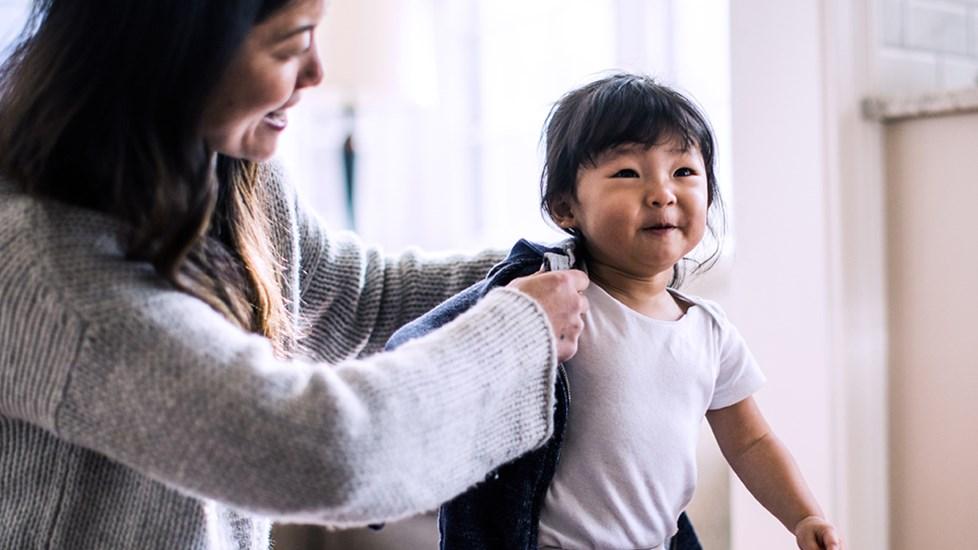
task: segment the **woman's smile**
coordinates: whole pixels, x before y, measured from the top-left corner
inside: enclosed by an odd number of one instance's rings
[[[287,127],[288,121],[286,110],[282,109],[265,115],[263,121],[274,130],[281,131]]]

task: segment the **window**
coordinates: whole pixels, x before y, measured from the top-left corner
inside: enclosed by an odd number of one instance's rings
[[[25,23],[31,3],[27,0],[0,0],[0,60],[5,59],[8,54],[8,48],[10,47]]]
[[[676,0],[539,0],[529,3],[516,0],[402,0],[396,1],[362,0],[332,3],[320,36],[326,70],[324,85],[299,104],[280,156],[298,185],[332,227],[354,226],[366,239],[396,250],[412,244],[431,249],[508,245],[521,236],[553,241],[562,235],[545,223],[539,213],[540,131],[552,103],[570,89],[598,77],[604,70],[623,69],[648,73],[693,95],[709,114],[719,137],[720,182],[728,182],[729,77],[727,3],[719,0],[693,3]],[[352,221],[344,208],[343,141],[352,133],[355,155]]]

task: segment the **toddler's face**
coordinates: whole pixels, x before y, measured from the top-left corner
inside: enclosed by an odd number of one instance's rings
[[[682,141],[672,140],[651,147],[635,144],[620,146],[605,152],[597,158],[595,167],[581,167],[578,173],[577,198],[568,202],[569,214],[556,221],[564,227],[574,227],[583,233],[592,261],[601,262],[636,277],[652,277],[668,271],[700,242],[706,230],[708,186],[705,164],[699,149],[693,146],[684,149]]]

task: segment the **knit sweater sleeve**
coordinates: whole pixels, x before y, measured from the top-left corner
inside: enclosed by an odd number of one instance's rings
[[[438,255],[412,249],[398,256],[387,255],[378,247],[366,246],[355,234],[344,231],[327,231],[322,221],[296,198],[280,168],[274,164],[263,166],[267,184],[291,201],[285,208],[294,213],[300,278],[298,282],[300,345],[310,355],[334,360],[342,357],[367,355],[381,350],[389,338],[397,329],[485,277],[490,268],[505,257],[503,250],[488,250],[472,255],[454,254]]]
[[[181,491],[225,503],[242,510],[288,521],[351,525],[394,520],[434,508],[479,481],[490,470],[543,443],[552,431],[551,415],[556,362],[545,318],[534,301],[517,292],[501,288],[444,329],[392,352],[332,365],[275,359],[266,339],[239,331],[202,302],[177,292],[135,290],[105,304],[98,320],[81,318],[64,345],[77,354],[59,353],[50,356],[65,363],[24,366],[22,385],[16,372],[4,392],[38,391],[37,379],[65,384],[57,391],[46,391],[55,401],[51,409],[8,408],[0,412],[45,426],[63,439],[98,452]],[[38,331],[25,348],[51,343],[50,334],[64,328],[64,302],[51,302],[53,318],[33,313]]]
[[[125,260],[113,236],[112,223],[86,212],[7,198],[0,203],[0,251],[6,261],[0,263],[0,418],[31,423],[74,445],[90,449],[184,493],[221,502],[244,511],[287,521],[350,525],[387,521],[429,510],[482,479],[488,471],[543,443],[552,431],[556,353],[548,321],[536,302],[515,290],[497,289],[452,323],[393,352],[327,363],[310,360],[282,360],[274,355],[267,339],[239,330],[202,301],[169,287],[146,265]],[[335,321],[323,316],[324,334],[340,330],[350,317],[339,315]]]

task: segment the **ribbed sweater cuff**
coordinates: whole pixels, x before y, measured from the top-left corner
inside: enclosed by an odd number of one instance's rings
[[[516,435],[520,441],[535,448],[546,442],[553,432],[553,412],[556,400],[555,389],[557,366],[557,353],[551,325],[542,307],[533,299],[521,292],[506,288],[499,288],[490,292],[480,303],[481,307],[473,308],[473,313],[487,316],[487,322],[475,322],[477,326],[486,327],[485,350],[479,349],[474,353],[488,353],[497,346],[520,351],[515,361],[506,361],[499,365],[498,377],[507,379],[514,377],[525,381],[525,386],[518,389],[520,398],[513,400],[511,408],[503,411],[503,421],[498,424],[498,431],[491,432],[491,438],[498,437],[501,441],[510,440]],[[543,405],[534,408],[533,403]]]

